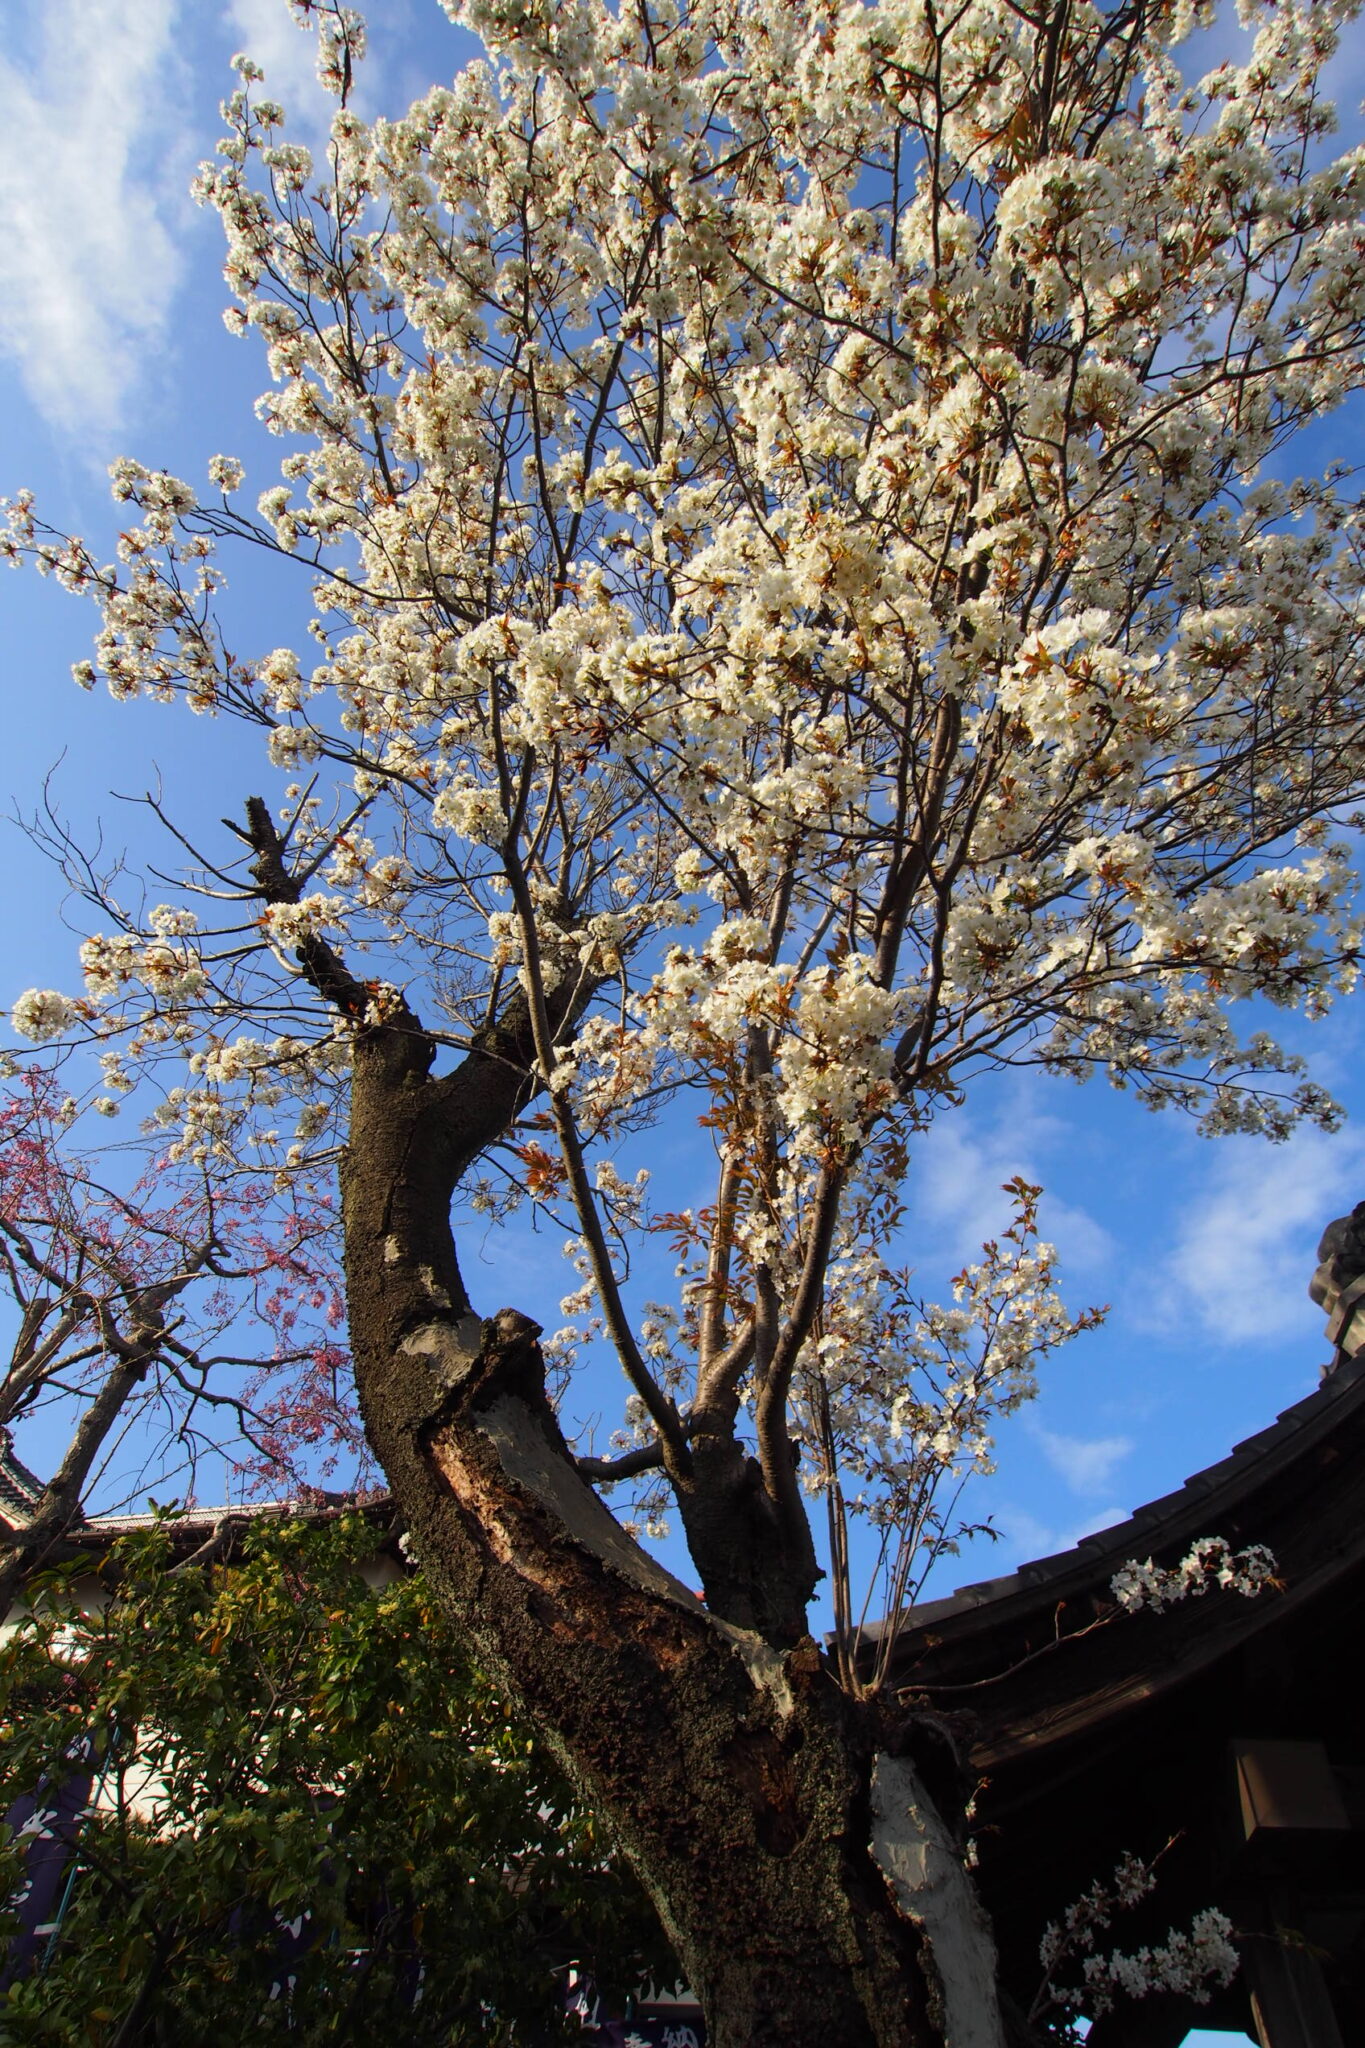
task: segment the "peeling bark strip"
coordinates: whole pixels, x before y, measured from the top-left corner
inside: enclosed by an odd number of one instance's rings
[[[992,1932],[953,1839],[908,1760],[881,1754],[876,1757],[871,1780],[872,1854],[889,1881],[902,1908],[926,1934],[943,2017],[946,2048],[1002,2048],[1004,2038],[996,1991],[996,1955]]]
[[[836,1685],[802,1619],[815,1559],[767,1506],[737,1444],[710,1443],[731,1388],[690,1447],[674,1410],[661,1446],[707,1586],[710,1610],[628,1538],[577,1468],[546,1395],[538,1325],[513,1309],[481,1323],[465,1291],[449,1222],[455,1182],[537,1092],[546,1066],[535,1045],[571,1028],[593,991],[582,985],[534,1020],[519,995],[452,1073],[433,1079],[435,1044],[405,1003],[356,1030],[350,1132],[342,1180],[347,1287],[357,1387],[368,1431],[433,1585],[490,1669],[533,1717],[645,1883],[705,2012],[713,2048],[958,2048],[958,1990],[929,1952],[939,1933],[934,1911],[906,1913],[871,1851],[873,1747],[866,1714]],[[354,978],[325,944],[311,941],[299,964],[322,996],[357,1016]],[[273,901],[289,890],[270,819],[259,804],[248,813],[263,894]],[[960,2048],[994,2048],[993,2036],[961,2034]],[[908,1763],[897,1780],[921,1797]]]
[[[706,2012],[715,2048],[942,2047],[921,1929],[899,1910],[869,1849],[871,1751],[858,1710],[835,1685],[810,1637],[785,1650],[709,1614],[694,1595],[632,1543],[577,1471],[545,1393],[537,1325],[512,1310],[481,1324],[469,1309],[448,1225],[451,1175],[490,1106],[480,1079],[428,1081],[430,1050],[418,1032],[379,1027],[357,1040],[351,1143],[344,1176],[348,1284],[358,1385],[369,1431],[433,1582],[496,1675],[520,1697],[579,1784],[604,1813],[649,1891]]]

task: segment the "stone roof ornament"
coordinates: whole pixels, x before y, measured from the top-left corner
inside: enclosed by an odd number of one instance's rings
[[[1324,1369],[1324,1378],[1343,1363],[1365,1353],[1365,1202],[1360,1203],[1346,1216],[1332,1221],[1324,1232],[1318,1248],[1318,1264],[1308,1289],[1310,1298],[1323,1307],[1328,1317],[1326,1335],[1334,1347],[1333,1357]]]

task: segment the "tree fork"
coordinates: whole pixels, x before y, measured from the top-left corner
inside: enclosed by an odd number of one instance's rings
[[[430,1306],[471,1313],[449,1227],[449,1202],[463,1170],[509,1128],[519,1110],[544,1086],[532,999],[519,990],[455,1070],[437,1082],[429,1079],[436,1046],[404,999],[384,1019],[362,1026],[357,1044],[357,1072],[368,1076],[369,1088],[352,1096],[352,1148],[390,1159],[393,1212],[385,1220],[380,1241],[437,1282]],[[732,1432],[736,1400],[730,1397],[720,1428],[710,1416],[689,1449],[678,1445],[670,1462],[678,1507],[711,1609],[721,1617],[787,1646],[805,1635],[805,1612],[820,1574],[807,1522],[793,1517],[767,1490],[759,1463],[746,1455]],[[253,851],[252,873],[266,902],[294,903],[301,891],[287,865],[286,847],[263,798],[246,799],[247,828],[232,827]],[[320,996],[347,1016],[364,1017],[370,994],[328,942],[312,935],[296,951],[301,970]],[[543,994],[545,1053],[564,1027],[588,1006],[597,984],[587,980]],[[388,1341],[399,1342],[404,1331],[395,1327]],[[382,1130],[364,1121],[378,1114]],[[366,1124],[357,1140],[355,1117]]]
[[[546,1395],[537,1325],[511,1309],[481,1324],[460,1285],[448,1217],[449,1140],[411,1036],[381,1026],[361,1031],[356,1050],[352,1133],[343,1178],[348,1287],[357,1382],[367,1427],[432,1582],[493,1672],[519,1698],[608,1823],[649,1892],[705,2011],[715,2048],[865,2042],[879,2048],[997,2048],[990,1939],[971,1910],[970,1885],[909,1759],[876,1758],[873,1721],[840,1691],[809,1636],[785,1651],[716,1617],[630,1539],[579,1475]],[[975,1958],[966,2005],[948,1951],[964,1934]],[[936,1925],[935,1885],[952,1899]]]

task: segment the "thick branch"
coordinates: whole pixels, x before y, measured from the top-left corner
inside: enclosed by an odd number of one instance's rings
[[[646,1409],[665,1449],[670,1468],[677,1468],[685,1460],[685,1448],[678,1413],[649,1370],[630,1324],[615,1274],[567,1092],[553,1083],[557,1044],[547,1006],[534,909],[525,872],[510,839],[503,849],[504,866],[520,918],[529,989],[529,1012],[539,1072],[549,1087],[551,1111],[594,1282],[608,1329],[628,1379]]]
[[[79,1515],[82,1493],[94,1460],[127,1401],[147,1372],[152,1354],[138,1352],[111,1369],[75,1429],[59,1469],[46,1486],[30,1518],[21,1526],[10,1530],[0,1542],[0,1619],[7,1613],[25,1579],[52,1544],[62,1537]]]
[[[782,1328],[758,1392],[755,1417],[760,1459],[766,1486],[792,1528],[808,1529],[788,1428],[788,1408],[792,1378],[798,1359],[819,1311],[844,1181],[842,1170],[822,1168],[808,1228],[805,1257],[793,1304]]]
[[[599,1808],[653,1893],[689,1978],[714,2016],[717,2048],[791,2048],[821,2038],[896,2048],[940,2048],[941,2033],[929,2016],[917,1923],[893,1904],[867,1844],[866,1806],[871,1760],[855,1708],[840,1692],[808,1637],[782,1657],[753,1636],[722,1625],[628,1537],[577,1473],[545,1395],[536,1326],[511,1310],[480,1326],[443,1316],[418,1324],[422,1292],[407,1264],[370,1254],[386,1203],[382,1182],[353,1146],[347,1173],[353,1337],[365,1419],[430,1579],[474,1641],[486,1666],[514,1690]],[[386,1352],[370,1342],[407,1322],[407,1338]],[[362,1097],[378,1078],[367,1059],[357,1077]],[[408,1312],[384,1298],[407,1293]]]

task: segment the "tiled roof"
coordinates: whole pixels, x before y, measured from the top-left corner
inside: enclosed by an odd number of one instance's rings
[[[370,1523],[392,1531],[395,1541],[399,1529],[391,1496],[381,1492],[358,1501],[302,1499],[268,1500],[188,1507],[169,1515],[153,1512],[95,1514],[72,1525],[61,1542],[65,1552],[102,1551],[123,1536],[158,1526],[166,1527],[177,1555],[184,1555],[215,1539],[229,1552],[249,1525],[270,1517],[324,1523],[344,1512],[358,1512]]]
[[[101,1513],[90,1517],[78,1526],[82,1532],[115,1535],[155,1526],[168,1520],[178,1533],[206,1533],[225,1520],[244,1523],[271,1516],[284,1516],[304,1520],[333,1518],[343,1508],[370,1515],[392,1509],[391,1497],[385,1492],[356,1501],[320,1501],[310,1497],[194,1506],[183,1509],[169,1517],[159,1512]]]
[[[12,1526],[27,1521],[43,1492],[43,1484],[15,1454],[9,1430],[0,1425],[0,1516]]]
[[[1128,1518],[1086,1537],[1072,1549],[1028,1562],[1012,1573],[961,1587],[951,1595],[910,1608],[900,1618],[898,1632],[907,1638],[926,1628],[938,1629],[983,1608],[995,1611],[1013,1600],[1049,1600],[1089,1579],[1104,1585],[1126,1560],[1168,1552],[1206,1534],[1217,1534],[1243,1496],[1267,1482],[1283,1465],[1318,1446],[1365,1405],[1365,1357],[1343,1361],[1312,1394],[1283,1411],[1269,1426],[1236,1445],[1227,1457],[1193,1474],[1181,1487],[1138,1508]]]

